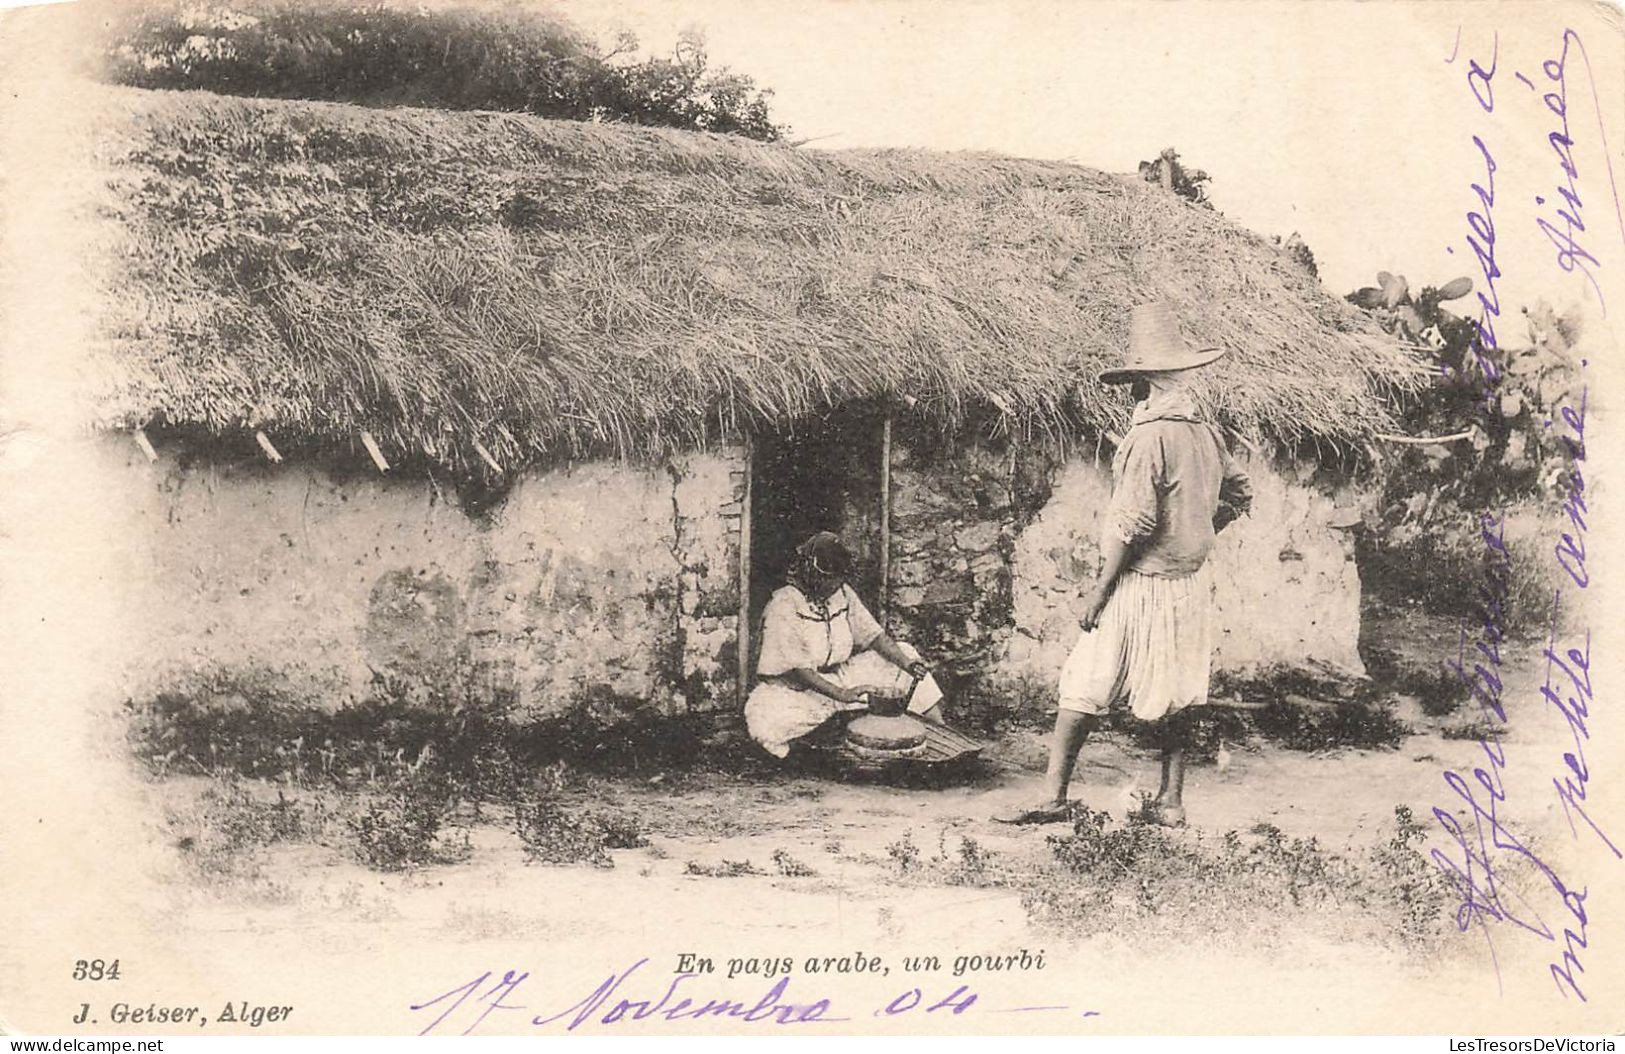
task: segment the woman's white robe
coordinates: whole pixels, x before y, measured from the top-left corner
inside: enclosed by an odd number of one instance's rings
[[[912,689],[907,708],[913,713],[923,713],[941,701],[942,692],[932,676],[915,683],[913,676],[869,648],[884,631],[849,585],[844,585],[824,606],[816,605],[797,588],[786,585],[775,592],[764,610],[756,686],[746,702],[745,717],[750,735],[770,753],[785,758],[791,742],[817,728],[839,711],[864,709],[860,704],[843,704],[830,697],[791,681],[787,675],[796,669],[811,669],[841,688],[875,687],[898,696]],[[898,645],[911,662],[919,660],[919,654],[907,644]]]

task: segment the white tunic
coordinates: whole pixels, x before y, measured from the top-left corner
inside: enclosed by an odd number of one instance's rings
[[[914,687],[907,709],[920,714],[938,703],[943,695],[931,676],[913,686],[913,676],[869,648],[884,631],[849,585],[845,585],[823,605],[816,604],[793,586],[780,587],[770,599],[763,614],[761,651],[756,665],[759,682],[746,702],[745,715],[749,734],[770,753],[784,758],[792,741],[816,729],[840,710],[863,710],[862,704],[843,704],[826,695],[792,682],[786,675],[797,669],[811,669],[841,688],[874,687],[888,693],[900,694]],[[919,659],[918,653],[904,643],[899,646],[911,662]]]

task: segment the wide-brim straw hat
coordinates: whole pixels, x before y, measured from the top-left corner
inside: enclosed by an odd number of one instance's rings
[[[1163,300],[1135,306],[1132,310],[1128,351],[1121,366],[1104,370],[1098,376],[1103,384],[1119,384],[1131,381],[1138,375],[1150,372],[1173,372],[1198,367],[1212,362],[1227,353],[1224,348],[1199,346],[1185,337],[1171,305]]]

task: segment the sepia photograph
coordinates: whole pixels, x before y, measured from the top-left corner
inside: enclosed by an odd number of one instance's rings
[[[1618,7],[1594,3],[1059,0],[81,0],[0,10],[0,792],[0,1031],[10,1037],[284,1035],[1370,1035],[1608,1037],[1625,1028],[1625,724],[1606,701],[1618,666],[1608,471],[1625,283],[1625,39]]]

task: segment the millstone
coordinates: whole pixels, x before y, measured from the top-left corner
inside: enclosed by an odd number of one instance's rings
[[[925,740],[927,731],[921,722],[914,718],[905,716],[884,716],[865,714],[852,719],[847,726],[847,736],[857,745],[877,749],[902,750],[921,745]]]

